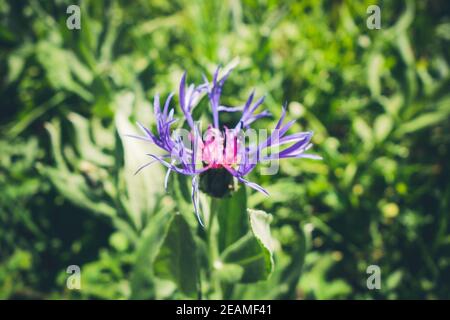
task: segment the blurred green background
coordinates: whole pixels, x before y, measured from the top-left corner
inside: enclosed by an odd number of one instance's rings
[[[281,172],[275,176],[250,176],[272,193],[270,198],[248,191],[249,206],[273,213],[272,234],[277,241],[276,270],[268,282],[238,286],[228,298],[309,299],[423,299],[450,298],[450,186],[449,182],[450,112],[450,2],[446,0],[424,1],[341,1],[210,0],[144,1],[0,0],[0,299],[69,299],[180,298],[176,287],[151,275],[148,255],[159,238],[154,230],[163,228],[168,213],[183,208],[172,192],[163,193],[163,169],[155,166],[133,177],[134,170],[145,161],[141,146],[123,141],[119,133],[134,131],[134,120],[152,124],[151,99],[157,91],[164,96],[177,88],[182,72],[187,69],[190,81],[201,81],[201,73],[210,75],[217,65],[239,62],[224,89],[224,103],[236,104],[243,101],[254,87],[259,96],[267,92],[266,106],[276,117],[260,125],[273,127],[283,102],[288,101],[289,119],[298,119],[295,130],[314,130],[314,152],[323,156],[324,161],[288,160],[281,163]],[[82,271],[82,291],[66,289],[67,265],[78,264]],[[370,30],[366,27],[367,7],[373,3],[381,7],[381,30]],[[81,30],[68,30],[66,9],[71,3],[81,6]],[[382,289],[367,290],[367,266],[380,265]]]

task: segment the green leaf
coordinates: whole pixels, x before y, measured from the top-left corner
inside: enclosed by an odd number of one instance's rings
[[[53,154],[56,162],[56,168],[40,166],[38,166],[38,170],[48,177],[62,195],[75,204],[79,206],[111,217],[115,217],[115,209],[92,192],[82,175],[75,174],[69,171],[63,157],[61,150],[61,128],[59,122],[55,121],[54,123],[47,123],[46,128],[50,135]]]
[[[269,227],[271,216],[263,211],[248,209],[248,213],[250,222],[250,230],[247,234],[231,245],[222,253],[221,260],[226,264],[232,264],[239,265],[244,271],[242,276],[240,282],[245,283],[249,283],[267,279],[273,271],[274,264],[273,259],[272,241]]]
[[[50,136],[53,156],[56,163],[55,167],[45,166],[39,163],[36,166],[38,171],[49,179],[60,193],[67,199],[77,206],[81,207],[93,212],[105,215],[112,219],[113,225],[119,230],[125,233],[131,239],[135,238],[135,232],[128,223],[127,223],[117,214],[121,211],[112,205],[109,199],[104,197],[91,187],[82,174],[76,172],[70,171],[62,152],[63,147],[61,141],[61,126],[59,121],[54,121],[45,125]]]
[[[375,119],[374,128],[374,132],[375,138],[377,142],[383,142],[391,131],[393,126],[393,122],[391,117],[390,116],[386,114],[382,114]]]
[[[219,252],[222,252],[227,247],[245,235],[248,229],[248,221],[246,212],[247,204],[246,190],[244,187],[240,187],[231,197],[221,199],[217,201],[217,207],[219,226],[218,240]]]
[[[273,241],[271,237],[270,230],[270,224],[272,220],[272,216],[264,211],[260,210],[247,209],[250,219],[251,230],[261,246],[264,248],[265,257],[270,263],[270,271],[273,267]]]
[[[336,299],[346,297],[351,292],[352,288],[346,280],[339,278],[329,276],[330,271],[336,263],[335,258],[334,260],[331,252],[325,252],[320,255],[312,255],[308,262],[302,277],[301,277],[299,285],[305,296],[318,299]]]
[[[381,92],[381,75],[384,63],[384,59],[382,55],[379,53],[375,53],[370,57],[368,71],[367,70],[368,76],[368,85],[371,92],[372,96],[376,97],[380,96]]]
[[[7,84],[10,84],[19,79],[25,68],[26,62],[32,52],[33,48],[30,43],[27,42],[13,52],[8,58],[8,67]]]
[[[232,298],[237,300],[256,299],[272,300],[275,299],[294,299],[298,297],[297,287],[300,276],[303,271],[303,267],[307,250],[309,246],[310,232],[305,230],[305,227],[300,226],[295,231],[297,236],[293,242],[288,247],[278,250],[274,253],[277,261],[277,267],[267,281],[250,284],[235,284]]]
[[[172,219],[170,223],[161,246],[154,261],[154,271],[157,276],[161,278],[173,281],[181,292],[190,297],[195,298],[197,293],[197,287],[199,272],[196,250],[195,241],[188,224],[181,214],[176,214]]]
[[[173,197],[176,202],[177,209],[181,212],[188,212],[192,211],[191,191],[189,187],[190,183],[190,178],[183,175],[171,173],[171,182],[169,187],[172,191]]]
[[[288,284],[288,290],[285,292],[283,297],[279,297],[282,299],[294,299],[296,296],[296,288],[299,280],[302,273],[306,255],[308,248],[308,242],[307,237],[305,233],[305,228],[301,226],[298,231],[298,240],[293,244],[291,254],[290,253],[291,260],[288,266],[283,271],[281,277],[281,282]]]
[[[73,71],[75,67],[83,66],[74,56],[70,51],[62,49],[50,42],[44,41],[40,41],[36,47],[36,58],[46,71],[46,75],[52,87],[57,90],[66,90],[75,93],[87,101],[91,102],[94,98],[93,95],[74,79],[73,75]],[[82,79],[83,82],[90,83],[92,80],[92,75],[90,75],[87,68],[83,68],[83,70],[77,70],[77,77]]]
[[[101,166],[112,166],[114,163],[114,157],[105,153],[94,143],[90,137],[90,125],[89,121],[85,118],[75,113],[70,113],[68,116],[69,121],[72,123],[75,129],[75,145],[83,160],[89,161]]]
[[[220,264],[217,268],[217,275],[223,282],[230,283],[234,283],[239,281],[242,277],[243,276],[244,270],[241,265],[235,264]]]
[[[166,212],[160,212],[153,216],[152,220],[143,232],[137,245],[136,253],[136,260],[133,269],[130,281],[132,299],[150,299],[156,295],[155,281],[153,269],[148,266],[151,266],[156,256],[158,248],[162,243],[165,229],[161,226],[167,225],[170,215],[166,214]]]
[[[132,107],[136,97],[131,93],[126,93],[118,96],[116,102],[119,110],[116,112],[115,122],[120,139],[124,152],[124,177],[126,184],[126,188],[128,195],[127,211],[136,227],[140,229],[144,227],[146,218],[154,213],[157,202],[157,200],[163,192],[164,180],[164,168],[156,163],[135,174],[136,170],[141,166],[153,160],[145,154],[148,153],[157,154],[159,151],[155,145],[125,136],[128,134],[138,134],[135,127],[130,123],[129,118],[132,113]]]
[[[18,118],[17,121],[13,122],[7,132],[7,136],[14,137],[18,135],[23,131],[32,123],[37,119],[48,112],[49,110],[62,104],[65,98],[65,93],[59,92],[52,97],[50,99],[35,107],[30,111],[24,112],[23,115]]]
[[[353,128],[356,134],[360,137],[363,142],[365,147],[370,148],[371,147],[373,143],[372,136],[372,130],[364,119],[360,117],[356,117],[354,121],[353,122]]]
[[[420,130],[427,127],[431,126],[447,119],[448,119],[448,114],[441,112],[428,112],[430,113],[423,114],[412,120],[404,124],[395,132],[399,135],[401,135],[409,133]]]

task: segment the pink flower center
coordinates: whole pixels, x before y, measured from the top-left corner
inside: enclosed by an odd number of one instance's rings
[[[225,127],[225,135],[219,130],[210,126],[206,132],[203,144],[201,146],[201,153],[202,161],[208,164],[209,168],[231,167],[237,164],[238,160],[238,139],[234,132]]]

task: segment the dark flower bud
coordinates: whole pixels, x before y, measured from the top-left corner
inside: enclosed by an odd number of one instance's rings
[[[199,186],[201,191],[213,197],[222,198],[229,195],[234,189],[233,181],[233,177],[226,169],[222,168],[218,168],[216,169],[211,169],[201,174],[200,175],[200,182]]]

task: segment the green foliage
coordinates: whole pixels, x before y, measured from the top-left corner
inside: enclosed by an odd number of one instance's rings
[[[246,189],[242,186],[234,193],[233,197],[229,197],[218,200],[217,210],[218,222],[220,226],[218,233],[218,248],[220,252],[236,241],[245,234],[248,228],[248,221],[246,212],[247,208],[247,204]]]
[[[0,151],[0,298],[104,298],[173,299],[188,297],[243,299],[410,298],[446,298],[450,297],[449,174],[450,119],[449,26],[449,1],[378,1],[382,13],[380,30],[367,30],[366,23],[368,1],[212,1],[208,0],[146,1],[81,1],[81,30],[66,29],[66,8],[72,1],[0,1]],[[206,229],[200,228],[192,210],[189,178],[171,175],[167,193],[163,190],[164,168],[155,164],[134,175],[136,168],[150,160],[144,154],[155,151],[154,146],[128,139],[125,134],[134,132],[136,119],[154,128],[150,100],[157,92],[164,98],[176,87],[184,69],[189,72],[189,82],[200,82],[202,73],[210,74],[218,64],[237,67],[224,89],[224,105],[242,103],[254,86],[257,95],[267,94],[265,105],[277,119],[281,112],[281,103],[288,101],[288,119],[298,119],[291,131],[314,130],[314,152],[324,157],[324,161],[282,160],[277,176],[264,176],[255,171],[250,178],[268,189],[270,198],[241,186],[230,197],[211,202],[203,194],[200,199]],[[82,291],[66,289],[66,267],[77,263],[82,269]],[[382,274],[382,290],[368,290],[366,267],[379,264]],[[276,120],[261,120],[260,128],[273,128]],[[204,119],[210,114],[202,103],[196,111]]]
[[[163,279],[169,279],[176,283],[179,290],[188,296],[194,298],[198,290],[198,286],[199,270],[197,260],[197,256],[194,239],[189,226],[181,214],[177,214],[170,220],[168,228],[153,264],[155,275]]]
[[[262,211],[249,210],[249,213],[251,229],[248,233],[224,250],[221,256],[221,260],[227,265],[238,265],[242,271],[242,275],[238,280],[243,283],[249,283],[267,279],[273,270],[272,241],[270,237],[269,224],[270,216]]]

